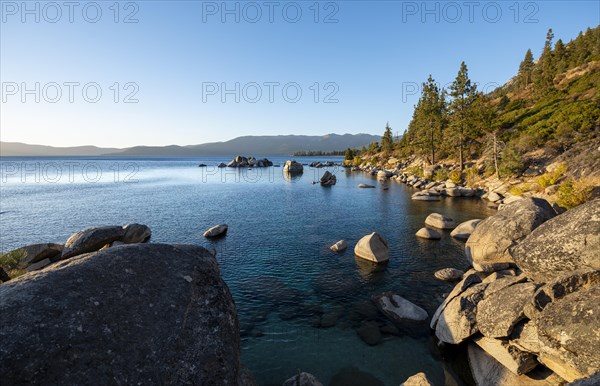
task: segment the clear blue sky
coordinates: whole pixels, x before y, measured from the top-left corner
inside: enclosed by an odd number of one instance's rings
[[[315,14],[315,1],[283,2],[226,2],[226,7],[240,11],[224,14],[223,2],[179,1],[151,1],[121,2],[117,16],[112,1],[98,1],[102,15],[97,17],[95,5],[83,1],[71,10],[64,5],[57,9],[46,2],[27,2],[31,14],[22,8],[22,2],[1,1],[0,76],[2,81],[1,140],[61,146],[85,145],[112,146],[191,144],[230,139],[241,135],[355,133],[381,134],[388,120],[395,132],[402,133],[408,124],[419,93],[412,92],[411,84],[420,84],[431,73],[442,85],[452,81],[462,60],[467,63],[472,79],[482,84],[502,84],[514,75],[528,47],[538,57],[548,28],[553,28],[556,39],[571,40],[579,31],[600,24],[599,1],[475,2],[471,9],[468,2],[339,1],[318,3],[319,15]],[[236,82],[240,84],[238,104],[234,94],[221,95],[213,84],[234,89]],[[128,81],[137,84],[136,103],[122,103],[135,86],[123,87]],[[36,103],[34,94],[23,94],[23,86],[34,90],[39,81],[40,102]],[[277,82],[271,104],[267,82]],[[298,85],[303,93],[299,101],[291,104]],[[75,82],[72,104],[66,82]],[[336,103],[324,103],[326,96],[335,91]],[[93,103],[96,87],[103,91],[98,101]],[[114,83],[119,83],[118,104],[115,100]],[[138,23],[123,23],[131,13]],[[298,8],[303,12],[298,21],[292,24]],[[255,83],[261,86],[262,96],[257,99]],[[316,82],[319,86],[318,104],[314,102]],[[286,102],[281,90],[287,84]],[[88,85],[85,101],[83,86]],[[62,94],[58,99],[56,83]]]

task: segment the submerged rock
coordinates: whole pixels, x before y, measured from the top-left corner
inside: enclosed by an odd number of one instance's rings
[[[373,297],[373,300],[381,312],[386,315],[390,319],[399,322],[406,320],[422,321],[427,319],[428,315],[425,310],[400,296],[389,292],[387,292]]]
[[[379,344],[383,338],[381,334],[377,323],[373,321],[363,321],[357,331],[357,333],[362,340],[369,345],[372,346]]]
[[[0,312],[3,322],[0,331],[0,369],[3,379],[15,384],[226,384],[241,385],[240,342],[235,305],[227,287],[221,278],[217,261],[210,252],[200,246],[155,244],[132,244],[83,255],[57,263],[45,270],[25,275],[0,285]]]
[[[319,382],[315,376],[309,373],[303,372],[286,380],[283,384],[283,386],[323,386],[321,382]]]
[[[377,263],[381,263],[389,260],[388,249],[388,245],[386,240],[382,236],[375,232],[372,233],[361,238],[356,245],[354,251],[356,256]]]
[[[534,198],[532,199],[524,199],[505,206],[499,210],[497,214],[487,218],[478,224],[467,241],[465,249],[466,256],[476,270],[487,272],[508,268],[508,264],[513,263],[513,248],[536,228],[546,221],[554,217],[555,212],[546,200]]]
[[[566,272],[583,269],[600,269],[600,199],[595,199],[572,209],[543,223],[524,239],[514,250],[514,260],[527,276],[538,282],[547,282],[562,275]]]
[[[358,184],[358,188],[374,188],[376,187],[371,185],[360,183],[362,184]]]

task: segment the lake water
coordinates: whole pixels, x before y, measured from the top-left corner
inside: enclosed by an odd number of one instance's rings
[[[369,175],[340,168],[330,168],[338,177],[337,185],[327,188],[312,184],[326,169],[305,168],[304,174],[296,178],[285,178],[282,167],[247,170],[216,169],[217,163],[229,161],[232,157],[131,159],[57,158],[5,158],[1,160],[0,211],[0,250],[5,252],[26,244],[42,242],[63,242],[75,231],[91,226],[139,222],[152,227],[152,242],[199,244],[216,251],[223,277],[232,291],[238,310],[242,335],[242,359],[261,385],[279,385],[299,370],[313,373],[326,385],[398,385],[411,375],[423,370],[435,384],[444,384],[452,372],[444,363],[426,323],[395,327],[374,311],[370,297],[385,291],[393,291],[427,310],[430,316],[452,286],[434,279],[433,272],[444,267],[466,268],[463,243],[453,239],[445,231],[441,241],[419,240],[414,235],[430,212],[440,212],[459,221],[485,217],[492,214],[479,199],[444,198],[439,202],[415,202],[410,199],[413,189],[393,181],[384,186]],[[389,242],[390,263],[382,270],[355,260],[353,246],[363,236],[374,231],[380,232]],[[366,325],[375,325],[384,332],[382,342],[374,346],[367,345],[356,332]],[[205,229],[220,222],[229,224],[228,236],[210,242],[201,235]],[[341,239],[348,241],[349,250],[339,255],[330,251],[329,246]],[[328,157],[299,157],[300,162],[309,163],[315,160],[342,160]],[[359,182],[377,185],[377,189],[358,189]],[[286,158],[267,157],[282,166]],[[198,168],[199,163],[208,164],[208,168]],[[330,327],[321,326],[326,318]]]

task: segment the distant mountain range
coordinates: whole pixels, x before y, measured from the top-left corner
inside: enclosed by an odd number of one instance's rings
[[[116,148],[101,148],[93,146],[63,147],[56,147],[40,145],[33,145],[15,142],[0,142],[0,156],[204,156],[223,155],[227,156],[242,155],[252,156],[261,155],[290,155],[296,152],[311,152],[320,151],[327,152],[343,150],[347,148],[359,148],[372,142],[381,140],[381,136],[366,134],[329,134],[322,136],[290,135],[268,136],[245,136],[226,141],[184,146],[171,145],[167,146],[138,146],[120,149]]]

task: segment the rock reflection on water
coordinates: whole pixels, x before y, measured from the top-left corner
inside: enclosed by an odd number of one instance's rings
[[[372,374],[364,372],[353,366],[340,369],[340,371],[332,377],[331,381],[328,386],[384,386],[384,383]]]
[[[373,284],[377,284],[383,282],[388,264],[388,260],[382,263],[375,263],[355,256],[355,259],[357,267],[357,271],[364,281]]]

